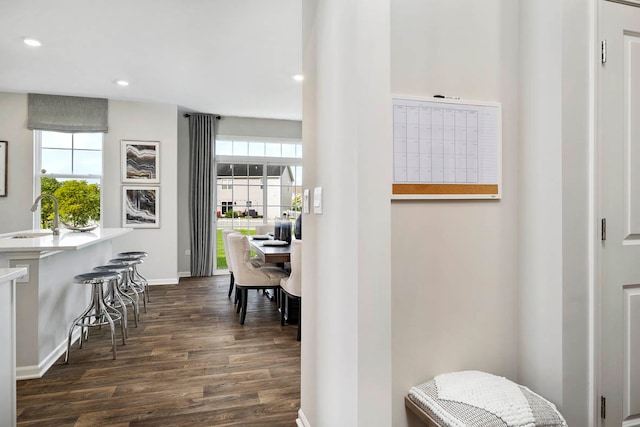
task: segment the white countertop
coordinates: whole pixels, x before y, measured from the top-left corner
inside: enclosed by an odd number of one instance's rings
[[[27,268],[0,268],[0,284],[21,277],[27,273]]]
[[[0,234],[0,252],[39,252],[65,250],[75,250],[107,240],[114,238],[132,231],[132,228],[98,228],[89,232],[75,232],[64,229],[60,229],[60,235],[55,236],[51,233],[40,237],[22,238],[12,238],[12,236],[21,235],[27,235],[31,233],[41,233],[51,230],[25,230],[4,234]]]

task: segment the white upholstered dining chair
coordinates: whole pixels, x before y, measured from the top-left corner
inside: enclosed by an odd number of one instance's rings
[[[234,276],[231,257],[230,256],[228,248],[228,241],[227,236],[232,233],[241,234],[241,233],[235,230],[229,229],[222,230],[223,246],[224,248],[226,261],[229,273],[230,273],[230,284],[228,294],[229,299],[233,293],[235,277]],[[273,266],[273,264],[265,264],[260,258],[256,256],[251,258],[251,262],[255,267],[268,266]],[[237,303],[237,296],[234,301],[234,303]]]
[[[291,251],[290,258],[291,272],[289,277],[281,279],[280,286],[280,299],[281,325],[284,326],[285,322],[285,309],[289,299],[297,300],[297,311],[298,323],[297,340],[301,341],[301,308],[302,304],[301,299],[301,264],[302,240],[293,240],[291,244]]]
[[[247,311],[248,289],[273,289],[274,293],[278,291],[281,279],[289,276],[284,270],[279,268],[270,266],[256,267],[252,262],[250,258],[250,247],[247,237],[238,233],[231,233],[227,235],[227,242],[232,264],[236,290],[238,295],[238,301],[240,313],[240,324],[244,324]]]
[[[265,235],[269,233],[273,233],[274,231],[274,225],[272,224],[264,224],[262,225],[256,225],[256,235]]]
[[[234,233],[238,233],[237,231],[229,229],[223,229],[222,232],[223,243],[228,270],[230,274],[230,283],[228,295],[229,299],[231,297],[234,287],[234,277],[230,254],[229,251],[228,240],[227,238],[229,234]]]

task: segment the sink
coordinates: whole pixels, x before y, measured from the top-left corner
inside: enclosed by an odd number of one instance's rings
[[[52,235],[52,231],[46,231],[42,232],[37,232],[19,233],[9,237],[7,238],[14,239],[24,239],[37,238]]]

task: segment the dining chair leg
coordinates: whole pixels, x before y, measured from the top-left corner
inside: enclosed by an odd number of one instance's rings
[[[239,292],[237,287],[235,288],[234,297],[234,304],[238,304],[239,302]]]
[[[237,287],[236,288],[236,312],[239,313],[241,312],[242,303],[243,295],[243,291]]]
[[[241,305],[242,307],[240,315],[241,315],[240,322],[241,325],[244,325],[247,312],[247,311],[248,290],[246,288],[241,290]]]
[[[229,299],[230,298],[233,292],[234,287],[234,283],[235,281],[233,272],[230,272],[230,285],[228,295]]]
[[[285,296],[284,292],[281,288],[279,291],[279,295],[280,305],[279,303],[280,311],[280,316],[281,326],[285,326],[285,314],[287,297]]]

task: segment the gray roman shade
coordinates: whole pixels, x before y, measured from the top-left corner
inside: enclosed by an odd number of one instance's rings
[[[103,98],[93,98],[36,94],[28,94],[28,130],[45,130],[63,132],[108,132],[108,100]]]

